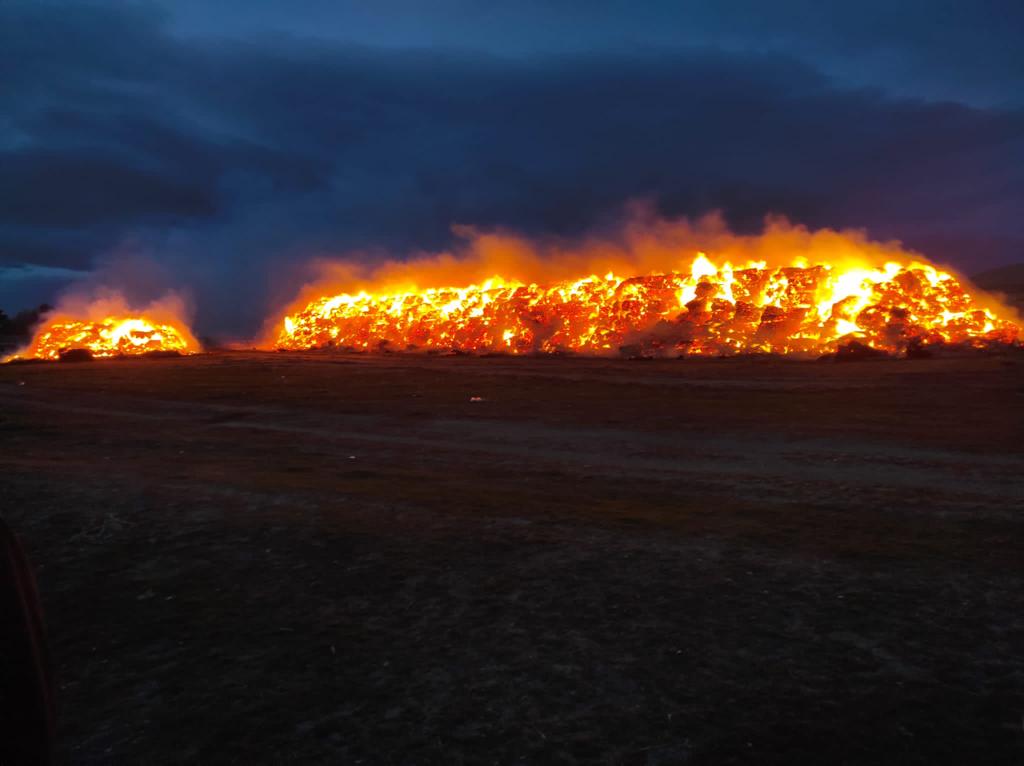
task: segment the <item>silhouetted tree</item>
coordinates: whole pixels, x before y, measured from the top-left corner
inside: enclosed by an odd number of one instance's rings
[[[0,309],[0,336],[10,341],[22,342],[30,338],[35,328],[48,312],[52,310],[52,306],[42,303],[39,307],[18,312],[13,318]]]

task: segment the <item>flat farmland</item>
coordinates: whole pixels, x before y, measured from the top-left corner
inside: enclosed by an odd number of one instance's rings
[[[223,352],[183,358],[0,366],[0,512],[20,535],[38,572],[59,689],[59,759],[74,764],[205,763],[549,763],[668,764],[779,763],[1020,764],[1024,749],[1024,356],[1011,355],[838,363],[755,359],[631,361],[593,359]]]

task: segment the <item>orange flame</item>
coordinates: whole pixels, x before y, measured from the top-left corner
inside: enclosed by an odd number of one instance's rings
[[[152,304],[143,312],[131,312],[119,296],[109,296],[83,307],[60,311],[49,317],[36,332],[30,345],[12,359],[57,359],[70,350],[85,350],[97,358],[140,355],[155,352],[196,353],[201,348],[178,314],[180,307],[175,299]]]
[[[304,349],[330,346],[369,350],[448,350],[503,353],[562,352],[605,354],[625,350],[646,355],[714,355],[743,353],[822,354],[854,339],[885,352],[900,352],[912,345],[1016,343],[1020,330],[1010,310],[984,296],[972,295],[954,275],[893,247],[869,243],[861,235],[813,232],[775,222],[762,237],[747,238],[724,234],[712,220],[713,240],[723,251],[764,256],[737,263],[700,253],[672,251],[672,240],[692,244],[696,231],[687,224],[657,224],[663,231],[632,230],[624,249],[605,243],[589,243],[582,252],[550,253],[515,238],[477,237],[467,260],[443,256],[406,265],[388,264],[365,289],[318,296],[301,302],[278,323],[273,346],[279,349]],[[672,259],[667,268],[622,274],[612,270],[547,281],[526,281],[506,273],[456,287],[418,287],[422,280],[462,270],[472,274],[495,257],[516,269],[545,268],[555,273],[586,260],[599,263],[603,256],[627,268]],[[787,260],[779,247],[793,252]]]

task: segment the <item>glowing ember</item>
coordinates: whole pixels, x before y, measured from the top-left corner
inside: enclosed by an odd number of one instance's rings
[[[97,320],[82,320],[60,315],[47,321],[37,332],[29,348],[19,354],[16,358],[58,359],[64,352],[83,348],[96,357],[108,357],[124,355],[138,355],[153,352],[167,352],[190,353],[198,351],[198,345],[186,328],[170,323],[161,323],[145,317],[108,316]]]
[[[327,346],[399,350],[426,349],[516,353],[543,352],[610,353],[625,348],[647,355],[714,355],[744,353],[822,354],[852,340],[889,352],[902,352],[910,346],[962,343],[978,346],[1016,342],[1020,328],[1008,319],[1008,312],[981,306],[954,276],[923,262],[890,262],[880,267],[812,264],[797,259],[788,267],[768,267],[765,262],[717,265],[701,252],[681,271],[626,277],[610,273],[533,285],[496,277],[478,284],[403,292],[362,292],[321,297],[284,318],[275,345],[278,349],[304,349]]]

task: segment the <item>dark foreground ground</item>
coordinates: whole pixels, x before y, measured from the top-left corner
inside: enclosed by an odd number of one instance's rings
[[[240,763],[682,763],[1021,764],[1024,756],[1024,359],[1017,357],[840,363],[731,360],[684,362],[232,354],[194,358],[0,367],[0,511],[22,535],[38,568],[60,687],[60,757],[74,764]]]

